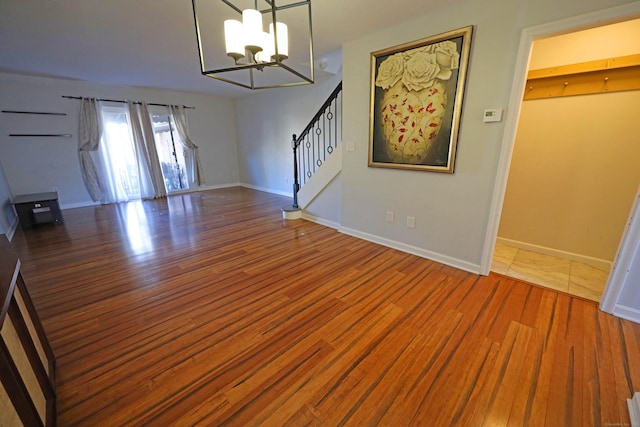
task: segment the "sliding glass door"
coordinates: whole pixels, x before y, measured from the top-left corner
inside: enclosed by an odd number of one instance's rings
[[[155,106],[150,108],[150,112],[154,129],[156,146],[161,165],[167,191],[170,192],[188,189],[188,183],[183,146],[168,108]]]
[[[100,160],[103,180],[106,188],[106,203],[122,202],[141,198],[140,169],[136,157],[131,131],[131,125],[128,110],[125,104],[103,103],[99,107],[104,131],[100,147]],[[188,183],[183,145],[175,126],[168,107],[154,107],[150,111],[154,134],[154,139],[167,193],[188,189]]]

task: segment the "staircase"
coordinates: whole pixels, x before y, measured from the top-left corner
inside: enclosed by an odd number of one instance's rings
[[[342,162],[342,151],[338,148],[342,135],[342,82],[340,82],[299,136],[293,135],[292,142],[294,165],[293,206],[283,208],[283,219],[296,219],[302,217],[302,209],[309,205],[313,200],[341,170]]]

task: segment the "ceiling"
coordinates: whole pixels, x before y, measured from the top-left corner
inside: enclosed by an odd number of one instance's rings
[[[234,97],[246,95],[250,91],[200,75],[192,6],[190,0],[0,0],[0,71],[69,78],[104,84],[164,88]],[[325,70],[339,69],[340,49],[344,43],[380,29],[415,17],[415,10],[428,10],[449,3],[453,0],[411,0],[377,1],[374,8],[371,0],[312,0],[315,63],[326,57],[330,64]],[[229,66],[230,59],[221,54],[219,66]],[[327,75],[326,71],[316,70],[316,79]],[[210,0],[218,7],[220,0]]]

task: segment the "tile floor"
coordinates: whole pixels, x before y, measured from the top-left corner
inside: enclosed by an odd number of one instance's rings
[[[599,302],[608,277],[607,271],[585,264],[499,244],[496,244],[491,270],[495,272],[574,295]]]

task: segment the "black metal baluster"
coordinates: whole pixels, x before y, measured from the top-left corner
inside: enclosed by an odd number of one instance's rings
[[[293,208],[298,208],[297,198],[297,194],[300,188],[298,180],[298,172],[297,153],[297,149],[299,145],[295,134],[293,134],[292,141],[293,154],[294,164],[294,171],[293,194]]]
[[[315,160],[314,169],[314,173],[315,173],[321,164],[320,154],[321,152],[321,146],[320,146],[322,130],[320,126],[320,122],[318,120],[318,126],[316,129],[316,137],[317,135],[316,141],[317,155],[317,159],[313,159]]]
[[[332,132],[334,123],[333,118],[334,120],[333,106],[333,102],[329,107],[326,115],[328,123],[327,130],[328,147],[333,147],[333,145]],[[327,148],[327,156],[328,154],[329,156],[330,152]]]
[[[308,133],[306,138],[307,158],[307,167],[305,179],[305,184],[311,176],[312,175],[311,168],[311,162],[312,152],[310,154],[310,149],[312,150],[312,143],[310,139],[309,140],[309,135]]]
[[[340,140],[338,134],[341,130],[342,81],[332,93],[299,136],[293,135],[292,145],[294,153],[294,208],[298,208],[297,203],[297,192],[312,176],[322,165],[337,147]]]

